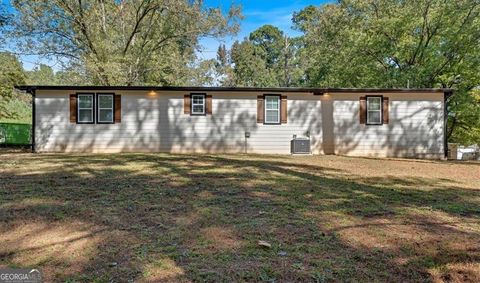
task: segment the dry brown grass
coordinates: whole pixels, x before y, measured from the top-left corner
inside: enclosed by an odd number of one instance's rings
[[[105,155],[79,155],[1,154],[0,162],[0,266],[40,268],[49,282],[116,282],[267,281],[291,282],[360,281],[416,282],[421,281],[448,282],[480,282],[480,164],[397,159],[377,159],[330,156],[307,156],[301,157],[279,156],[131,154]],[[273,245],[270,249],[258,247],[257,240],[265,240]]]

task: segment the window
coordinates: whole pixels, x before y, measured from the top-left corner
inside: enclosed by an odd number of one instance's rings
[[[113,123],[114,121],[114,95],[112,94],[98,94],[97,99],[97,122],[100,123]]]
[[[372,97],[367,97],[367,125],[381,125],[382,123],[382,97],[378,96],[370,96]]]
[[[78,94],[77,99],[78,109],[77,118],[78,116],[77,121],[79,123],[94,123],[94,98],[93,100],[94,95],[92,94]]]
[[[265,95],[265,124],[279,124],[280,122],[280,96]]]
[[[205,114],[205,94],[192,94],[191,97],[191,105],[192,109],[191,114],[194,115],[201,115]]]

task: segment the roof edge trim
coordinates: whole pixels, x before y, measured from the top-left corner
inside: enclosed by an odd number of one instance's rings
[[[20,90],[30,92],[34,90],[99,90],[103,91],[107,90],[156,91],[194,91],[217,92],[225,91],[226,92],[297,92],[312,93],[317,95],[321,95],[324,93],[406,93],[410,92],[441,93],[452,92],[452,89],[444,88],[331,88],[277,87],[267,87],[263,88],[255,87],[206,87],[184,86],[101,86],[83,85],[79,86],[69,85],[21,85],[14,87]]]

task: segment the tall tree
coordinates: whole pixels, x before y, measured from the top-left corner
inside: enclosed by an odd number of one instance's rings
[[[235,84],[233,69],[231,64],[232,62],[230,54],[224,43],[218,47],[215,65],[215,68],[217,80],[216,84],[219,84],[223,86],[234,86]]]
[[[304,66],[305,64],[302,59],[301,53],[303,49],[303,37],[292,37],[284,36],[284,43],[282,47],[282,51],[280,60],[280,64],[279,68],[283,76],[280,80],[280,85],[285,87],[305,85],[304,72]]]
[[[302,74],[299,63],[298,56],[301,40],[294,38],[290,38],[276,27],[269,25],[264,25],[250,34],[248,39],[246,38],[241,42],[237,42],[232,46],[231,53],[234,75],[236,84],[259,86],[267,86],[272,87],[298,85]]]
[[[468,0],[449,1],[437,0],[406,1],[388,0],[344,0],[334,4],[330,4],[319,7],[309,7],[295,14],[293,19],[294,25],[297,29],[304,32],[305,52],[305,61],[309,62],[306,72],[307,84],[314,86],[350,87],[452,87],[456,89],[456,95],[449,101],[448,106],[451,131],[448,136],[454,137],[455,128],[459,125],[471,128],[479,127],[479,123],[457,121],[463,116],[457,116],[465,102],[477,104],[471,111],[480,111],[478,104],[472,97],[471,90],[479,85],[480,65],[480,2]]]
[[[53,85],[57,84],[57,82],[55,74],[52,68],[51,67],[44,64],[40,64],[40,65],[34,68],[32,71],[25,71],[27,84],[38,85]]]
[[[277,85],[278,83],[276,75],[272,69],[267,68],[267,64],[264,55],[264,51],[260,49],[247,39],[242,42],[235,41],[231,49],[231,56],[234,67],[233,71],[234,73],[234,81],[236,86],[257,87],[265,87]]]
[[[22,65],[16,56],[7,52],[1,52],[0,55],[0,73],[0,120],[9,119],[13,119],[26,118],[24,117],[19,117],[19,111],[25,109],[29,109],[29,98],[13,89],[15,85],[25,84],[25,76]]]
[[[13,0],[12,3],[17,12],[13,22],[10,36],[18,43],[18,48],[26,52],[49,57],[56,57],[70,63],[80,63],[95,84],[109,85],[118,84],[181,84],[188,80],[188,66],[193,63],[199,38],[207,36],[215,37],[235,33],[238,29],[238,20],[241,16],[239,8],[232,6],[227,16],[223,15],[220,9],[204,7],[203,1],[181,0],[172,1],[168,0],[41,0],[34,1],[23,0]]]
[[[78,66],[70,66],[69,68],[63,69],[55,73],[55,82],[60,85],[87,85],[92,83],[89,81],[84,69]]]
[[[451,100],[449,104],[450,112],[448,124],[448,134],[452,142],[457,142],[466,145],[473,145],[475,144],[480,145],[480,89],[476,88],[467,93],[460,92],[458,96]]]
[[[5,38],[3,34],[4,32],[3,28],[7,25],[9,18],[9,14],[4,4],[2,3],[0,3],[0,50],[3,50],[3,46],[5,43]]]
[[[6,24],[8,20],[9,16],[6,10],[6,8],[3,3],[0,3],[0,27]]]
[[[284,46],[284,37],[283,32],[276,27],[271,25],[265,25],[252,32],[249,36],[249,40],[260,50],[260,54],[264,59],[266,63],[266,68],[275,68],[279,62],[282,54],[282,50]]]
[[[219,66],[224,67],[228,65],[229,61],[228,55],[228,51],[225,45],[226,44],[223,44],[219,46],[217,52],[217,61]]]
[[[215,84],[216,70],[216,59],[209,59],[207,60],[201,60],[196,63],[190,67],[190,71],[189,80],[187,83],[188,85],[203,86],[212,86]]]

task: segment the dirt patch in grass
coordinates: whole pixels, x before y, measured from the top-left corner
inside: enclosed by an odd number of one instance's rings
[[[144,154],[90,155],[0,154],[0,266],[40,268],[45,275],[47,282],[125,282],[129,281],[152,282],[230,281],[267,282],[383,281],[396,282],[434,281],[439,282],[478,282],[480,278],[480,164],[417,160],[356,158],[329,156],[190,155]],[[268,241],[273,247],[265,248],[258,245],[259,240]]]

